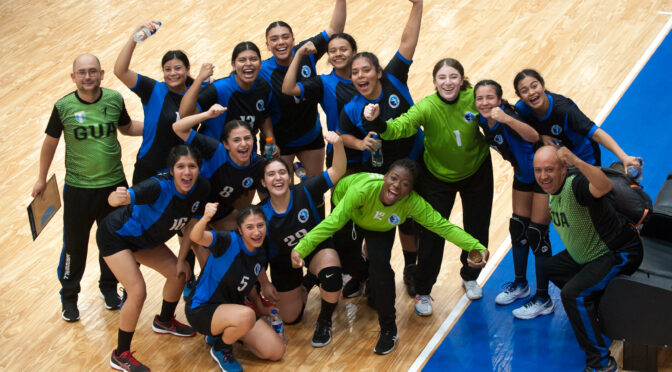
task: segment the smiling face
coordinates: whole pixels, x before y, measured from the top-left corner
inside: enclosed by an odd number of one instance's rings
[[[268,163],[264,169],[264,174],[262,184],[268,191],[272,198],[282,196],[288,192],[290,181],[288,168],[282,160],[278,159]]]
[[[255,250],[263,244],[266,233],[266,222],[262,215],[256,214],[251,214],[246,217],[238,227],[238,231],[248,250]]]
[[[85,54],[78,57],[73,64],[73,73],[71,74],[71,78],[76,85],[77,89],[80,93],[92,94],[96,93],[99,89],[104,76],[104,72],[101,68],[99,61],[95,56],[89,54]]]
[[[453,67],[444,64],[435,74],[433,82],[437,91],[442,98],[448,101],[453,101],[457,99],[463,82],[463,77],[458,70]]]
[[[361,95],[370,100],[378,98],[382,89],[380,79],[382,76],[382,71],[378,71],[368,58],[364,57],[360,57],[352,61],[352,69],[351,73],[353,85]]]
[[[228,135],[227,139],[222,142],[222,143],[227,150],[233,161],[239,166],[244,166],[249,164],[254,140],[249,128],[243,126],[239,126],[231,130]]]
[[[352,57],[354,52],[349,42],[342,38],[337,38],[330,40],[327,51],[330,64],[337,70],[341,70],[348,69],[350,66]]]
[[[380,199],[383,204],[388,206],[394,204],[409,194],[413,189],[413,179],[410,171],[406,168],[397,166],[392,168],[385,174],[382,189],[381,187]]]
[[[497,94],[495,87],[491,85],[483,85],[478,87],[475,91],[475,105],[481,116],[489,120],[492,108],[501,106],[502,102],[501,98]]]
[[[546,193],[553,194],[560,190],[565,180],[566,174],[566,167],[565,163],[561,161],[557,154],[557,150],[550,146],[544,146],[535,153],[533,164],[535,179],[540,186]]]
[[[533,109],[534,111],[543,113],[548,106],[548,98],[545,93],[545,87],[539,80],[532,76],[527,76],[518,82],[516,89],[517,93],[523,102]]]
[[[240,86],[252,86],[256,78],[261,67],[261,60],[259,55],[254,50],[244,50],[238,54],[232,64],[235,71],[235,76]]]
[[[294,46],[294,38],[292,32],[287,27],[281,26],[272,27],[267,33],[266,38],[266,45],[276,59],[276,61],[282,65],[288,65],[293,55],[291,50]]]
[[[189,73],[189,69],[185,65],[180,59],[175,58],[164,63],[163,67],[164,80],[170,90],[174,91],[179,92],[186,90],[186,80]]]
[[[173,166],[170,170],[170,173],[173,177],[176,189],[181,194],[185,195],[189,192],[196,182],[199,174],[199,168],[196,159],[188,155],[184,155],[179,157]]]

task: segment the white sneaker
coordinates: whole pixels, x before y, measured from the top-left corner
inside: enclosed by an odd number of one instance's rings
[[[519,319],[532,319],[538,316],[550,314],[554,312],[554,304],[550,298],[547,299],[542,297],[535,296],[533,297],[522,306],[512,311],[513,316]]]
[[[415,299],[415,304],[414,309],[417,314],[421,316],[428,316],[432,315],[433,310],[432,309],[431,301],[432,299],[430,295],[422,295],[416,294]]]
[[[483,298],[482,297],[482,289],[475,280],[471,281],[464,281],[464,279],[462,285],[465,289],[467,298],[471,300],[475,300]]]
[[[513,282],[508,282],[503,285],[504,290],[496,296],[495,301],[496,305],[507,305],[513,302],[518,299],[524,298],[530,295],[530,290],[528,285],[526,282],[525,284]]]

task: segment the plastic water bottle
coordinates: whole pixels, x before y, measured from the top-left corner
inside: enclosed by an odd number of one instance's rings
[[[133,38],[136,43],[140,43],[142,42],[155,33],[158,29],[159,28],[157,28],[152,31],[151,32],[149,28],[144,27],[143,28],[134,34]],[[156,22],[160,27],[162,24],[159,20],[158,22]]]
[[[273,138],[271,137],[266,137],[265,141],[266,141],[264,149],[265,157],[265,159],[270,159],[275,151],[275,145],[273,142]]]
[[[306,176],[306,172],[301,162],[296,162],[293,164],[294,172],[299,179],[304,180]]]
[[[628,166],[627,169],[627,173],[635,182],[640,183],[642,182],[643,176],[642,172],[637,167],[633,166]],[[642,157],[637,157],[638,162],[639,160],[640,168],[644,165],[644,161]]]
[[[376,149],[372,152],[372,158],[371,156],[372,165],[375,167],[381,167],[383,164],[383,160],[382,143],[378,144]],[[376,133],[375,135],[371,136],[376,139],[379,139],[379,137]]]
[[[285,335],[283,322],[279,316],[277,310],[272,310],[271,317],[271,325],[274,330],[282,340],[283,344],[287,343]]]

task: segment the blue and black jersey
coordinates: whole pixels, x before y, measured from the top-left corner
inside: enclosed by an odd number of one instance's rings
[[[407,85],[409,69],[412,61],[405,59],[398,51],[385,68],[381,80],[382,88],[381,95],[374,100],[369,100],[360,94],[356,95],[344,108],[340,115],[339,126],[339,133],[352,135],[359,139],[365,138],[368,132],[364,128],[362,124],[362,113],[365,106],[370,103],[379,103],[380,111],[380,117],[385,121],[391,120],[406,112],[414,103]],[[404,158],[409,158],[415,160],[419,159],[423,149],[424,133],[419,127],[417,133],[411,137],[394,140],[382,141],[384,163],[382,167],[374,168],[370,166],[371,151],[361,151],[345,147],[348,160],[348,167],[362,167],[367,171],[384,173],[393,161]]]
[[[296,185],[290,186],[290,201],[286,211],[282,213],[277,213],[272,206],[269,197],[260,203],[265,213],[267,221],[267,233],[269,237],[269,258],[272,265],[279,259],[291,265],[290,256],[291,251],[306,234],[326,217],[316,207],[323,202],[325,192],[334,186],[326,170],[322,173],[311,177]]]
[[[531,184],[535,182],[533,166],[533,160],[535,148],[533,144],[523,139],[516,131],[504,124],[496,122],[494,126],[490,128],[486,119],[478,114],[478,123],[484,133],[486,142],[503,157],[503,159],[510,162],[514,169],[514,177],[519,181],[526,184]],[[519,121],[524,121],[517,113],[509,107],[503,105],[499,107],[508,115]]]
[[[218,304],[243,304],[245,298],[257,282],[259,273],[266,265],[267,256],[264,245],[251,252],[246,247],[241,237],[236,232],[228,231],[208,231],[213,237],[212,243],[207,248],[210,253],[197,284],[191,299],[190,309],[194,309],[205,303]]]
[[[341,78],[333,71],[329,74],[324,74],[307,79],[302,82],[297,83],[301,91],[300,99],[319,102],[326,115],[328,131],[338,131],[338,124],[340,114],[346,104],[351,101],[353,97],[357,95],[357,91],[354,87],[351,80]],[[331,166],[331,161],[332,144],[327,144],[327,167]]]
[[[322,134],[316,102],[287,95],[282,93],[282,86],[288,67],[279,65],[276,61],[275,56],[263,61],[260,76],[271,84],[273,92],[271,114],[276,142],[280,148],[304,146],[311,143]],[[296,45],[293,49],[293,53],[308,41],[312,41],[317,49],[317,53],[302,57],[296,82],[302,82],[307,79],[317,76],[316,63],[327,50],[329,38],[325,30],[321,33]]]
[[[192,130],[191,134],[185,143],[199,150],[203,157],[200,175],[208,179],[211,187],[208,202],[219,202],[217,214],[211,219],[215,221],[222,218],[234,211],[233,202],[247,191],[262,188],[259,179],[263,165],[263,159],[253,151],[249,164],[245,166],[239,166],[232,160],[223,144],[213,138]],[[201,218],[201,214],[194,217]]]
[[[601,155],[598,143],[591,140],[592,136],[599,127],[580,111],[576,104],[570,99],[561,95],[547,92],[546,95],[549,100],[548,110],[543,118],[538,118],[530,107],[520,100],[516,104],[516,109],[527,123],[531,124],[540,134],[550,136],[557,140],[559,145],[563,145],[569,149],[578,157],[590,165],[601,166]]]
[[[183,195],[177,191],[172,177],[160,175],[148,179],[130,188],[131,203],[112,212],[106,217],[102,227],[120,239],[139,249],[148,249],[156,247],[166,242],[185,226],[194,215],[202,215],[210,188],[208,181],[200,176],[187,195]]]
[[[133,184],[138,183],[167,169],[166,159],[171,148],[183,142],[174,132],[172,126],[179,118],[179,107],[183,95],[170,91],[166,83],[157,81],[148,77],[138,74],[136,85],[131,90],[140,97],[143,106],[144,116],[144,123],[142,143],[137,155],[133,177]]]
[[[198,103],[202,111],[207,111],[213,104],[218,103],[227,108],[225,114],[206,120],[201,132],[220,141],[224,125],[231,120],[241,120],[247,122],[252,126],[255,137],[263,121],[268,117],[272,98],[271,86],[263,79],[257,77],[251,89],[245,90],[238,85],[233,72],[230,76],[215,81],[201,90],[198,97]]]

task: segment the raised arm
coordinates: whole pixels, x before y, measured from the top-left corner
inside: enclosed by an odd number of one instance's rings
[[[143,28],[147,28],[151,31],[158,29],[158,24],[150,21],[146,21],[136,27],[121,51],[115,63],[114,69],[114,73],[127,87],[132,88],[136,85],[138,76],[136,72],[132,71],[129,67],[136,44],[133,38],[134,35]]]
[[[198,75],[183,97],[180,103],[179,112],[180,117],[184,117],[198,113],[197,102],[198,96],[200,92],[201,86],[205,80],[213,75],[215,66],[210,63],[204,63],[201,68]]]
[[[504,124],[510,127],[520,135],[524,139],[529,142],[534,143],[538,142],[540,139],[538,132],[531,126],[507,114],[499,107],[494,107],[491,111],[491,117],[496,121]]]
[[[47,179],[47,175],[58,145],[59,138],[51,136],[47,134],[43,143],[40,154],[40,158],[38,179],[33,188],[32,197],[41,197],[46,187]]]
[[[183,141],[187,141],[191,133],[192,127],[205,120],[216,117],[220,115],[226,111],[227,109],[218,104],[214,104],[208,111],[184,117],[173,124],[173,130]]]
[[[207,247],[211,245],[213,240],[212,234],[206,231],[207,225],[212,218],[215,214],[218,207],[218,203],[207,203],[205,207],[203,217],[195,223],[189,235],[192,241],[202,246]]]
[[[331,181],[334,185],[342,178],[345,173],[347,165],[347,159],[342,138],[336,132],[330,131],[324,137],[327,142],[333,145],[333,158],[331,167],[327,169],[328,174]]]
[[[379,114],[379,104],[367,104],[364,109],[362,115],[362,126],[367,130],[377,132],[383,140],[390,140],[411,137],[417,133],[417,128],[422,125],[426,125],[422,101],[410,108],[407,112],[392,120],[387,122],[383,121]]]
[[[399,51],[402,56],[408,60],[412,60],[419,37],[423,8],[423,0],[410,0],[413,4],[408,20],[402,34]]]
[[[574,166],[589,180],[589,191],[594,198],[599,198],[607,194],[612,189],[613,185],[611,181],[599,167],[588,164],[573,154],[570,150],[565,147],[560,147],[557,152],[559,158],[566,163]]]
[[[325,29],[329,37],[334,34],[343,32],[344,30],[347,15],[346,8],[346,0],[336,0],[335,6],[329,26]]]
[[[636,157],[630,156],[626,153],[622,149],[614,139],[605,131],[599,128],[593,133],[592,139],[606,148],[619,158],[619,159],[623,164],[626,171],[628,166],[634,166],[638,168],[641,168],[640,164]]]
[[[314,44],[309,40],[298,49],[295,56],[289,66],[283,81],[282,88],[282,93],[288,95],[298,97],[301,95],[301,90],[297,82],[297,75],[300,63],[303,56],[317,53],[317,50]]]

